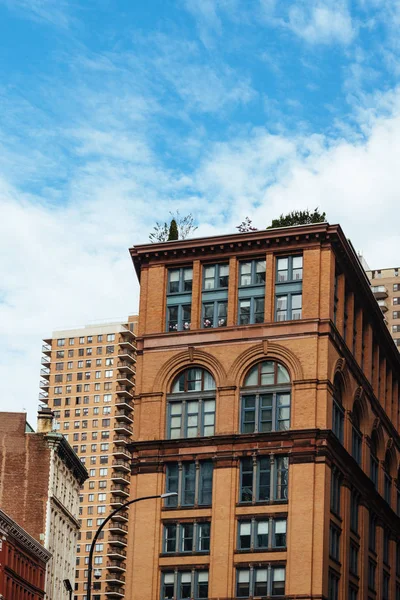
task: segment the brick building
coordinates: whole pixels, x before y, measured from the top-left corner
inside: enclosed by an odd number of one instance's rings
[[[50,559],[51,555],[40,543],[31,536],[3,511],[0,508],[0,598],[6,600],[40,600],[45,598],[45,591],[46,564]]]
[[[78,513],[80,487],[87,478],[87,471],[62,435],[52,430],[53,415],[50,409],[44,408],[38,413],[38,434],[26,422],[26,413],[0,413],[0,506],[4,511],[50,552],[51,557],[47,565],[46,584],[46,600],[68,599],[68,594],[63,585],[63,579],[69,579],[73,585],[75,577],[76,547],[79,529]]]
[[[125,321],[90,325],[80,328],[54,331],[51,338],[44,340],[41,370],[41,400],[47,403],[54,413],[58,430],[69,442],[89,472],[89,478],[80,490],[79,503],[79,518],[81,525],[78,542],[74,590],[74,599],[81,600],[86,596],[88,555],[94,533],[100,524],[113,508],[120,506],[129,496],[130,472],[130,454],[126,446],[131,440],[132,432],[136,358],[135,336],[136,316],[131,316]],[[94,583],[94,600],[102,600],[122,597],[124,589],[125,560],[128,530],[126,513],[120,513],[103,532],[95,547],[94,561],[95,567],[100,576]]]
[[[366,272],[371,284],[372,290],[377,301],[386,319],[387,325],[396,345],[400,352],[400,283],[399,278],[400,268],[391,268],[375,270],[371,270],[368,268]]]
[[[339,226],[326,223],[207,238],[143,245],[130,249],[141,287],[137,349],[138,353],[131,490],[131,498],[176,491],[177,497],[140,502],[130,507],[126,595],[131,600],[154,599],[169,600],[274,597],[340,600],[370,599],[389,600],[400,597],[400,498],[397,472],[400,457],[399,418],[400,358],[356,254]]]

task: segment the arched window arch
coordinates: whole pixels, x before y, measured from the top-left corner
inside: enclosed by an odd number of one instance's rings
[[[256,364],[246,374],[241,392],[241,433],[263,433],[273,431],[283,431],[290,428],[290,413],[291,391],[290,377],[286,368],[279,363],[272,361],[264,361]]]
[[[352,456],[360,466],[361,465],[362,459],[362,436],[360,427],[361,423],[361,409],[359,404],[360,403],[356,401],[353,406],[352,417]]]
[[[373,430],[371,435],[370,446],[370,477],[376,489],[378,489],[378,482],[379,464],[378,455],[377,457],[378,451],[378,446],[379,442],[378,437],[376,430]]]
[[[167,435],[168,439],[190,438],[214,435],[215,431],[215,381],[212,375],[205,369],[198,367],[192,367],[181,372],[174,380],[171,387],[171,392],[167,397]]]
[[[344,411],[342,403],[342,388],[340,380],[336,376],[334,384],[334,390],[332,412],[332,429],[334,433],[341,443],[343,443],[344,435]]]

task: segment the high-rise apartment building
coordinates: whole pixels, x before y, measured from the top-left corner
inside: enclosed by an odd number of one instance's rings
[[[399,275],[400,271],[400,268],[392,268],[376,270],[367,270],[366,273],[371,283],[371,287],[375,297],[386,319],[387,325],[397,347],[400,351],[400,279]]]
[[[41,567],[36,568],[30,573],[31,560],[24,560],[24,548],[16,548],[12,562],[15,568],[14,578],[10,577],[8,593],[4,600],[22,600],[41,597],[38,592],[33,592],[28,587],[18,586],[18,577],[22,575],[34,586],[42,585],[46,593],[46,600],[68,600],[69,596],[63,582],[68,579],[73,586],[75,575],[76,550],[80,526],[78,519],[80,487],[89,475],[69,444],[62,435],[52,430],[53,414],[49,408],[42,408],[38,414],[38,433],[34,432],[27,423],[25,413],[0,413],[0,507],[42,546],[42,558],[48,556],[45,577],[42,582]]]
[[[81,489],[79,513],[81,528],[77,554],[74,600],[82,600],[86,595],[87,569],[89,549],[95,531],[112,509],[122,505],[128,499],[130,488],[130,454],[126,445],[131,441],[133,417],[133,398],[135,386],[136,347],[134,330],[138,317],[129,317],[128,321],[90,326],[73,330],[55,331],[50,339],[44,340],[41,374],[41,400],[47,403],[54,412],[58,430],[65,436],[88,470],[89,478]],[[127,541],[127,515],[121,512],[103,532],[95,548],[94,563],[98,576],[94,583],[93,600],[111,600],[123,597],[125,576],[125,561]]]
[[[131,600],[160,600],[278,598],[310,600],[393,600],[400,597],[400,495],[398,468],[400,458],[399,415],[400,359],[356,254],[339,226],[325,223],[139,246],[130,250],[141,287],[137,341],[138,357],[134,422],[131,498],[137,498],[169,492],[176,496],[139,502],[129,508],[129,537],[125,597]]]

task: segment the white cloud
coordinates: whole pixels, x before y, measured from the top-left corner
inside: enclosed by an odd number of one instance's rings
[[[0,0],[0,2],[6,6],[11,10],[18,12],[21,16],[37,21],[42,21],[59,27],[66,28],[70,23],[71,18],[68,13],[69,3],[64,0]]]
[[[346,45],[352,42],[355,35],[355,28],[346,2],[339,0],[307,0],[304,2],[297,2],[291,5],[288,11],[286,26],[295,34],[310,44],[330,44],[337,43]]]

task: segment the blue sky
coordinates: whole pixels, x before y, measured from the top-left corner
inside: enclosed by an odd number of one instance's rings
[[[390,0],[205,0],[73,0],[0,0],[0,253],[3,258],[0,285],[0,374],[7,383],[0,409],[28,409],[31,420],[36,409],[41,340],[55,329],[79,326],[91,321],[125,316],[137,309],[138,288],[126,248],[146,241],[155,221],[167,218],[170,210],[194,214],[200,236],[231,232],[248,214],[258,228],[266,227],[274,217],[290,210],[317,206],[326,211],[329,222],[339,222],[372,267],[399,266],[400,112],[400,40],[400,4]]]

